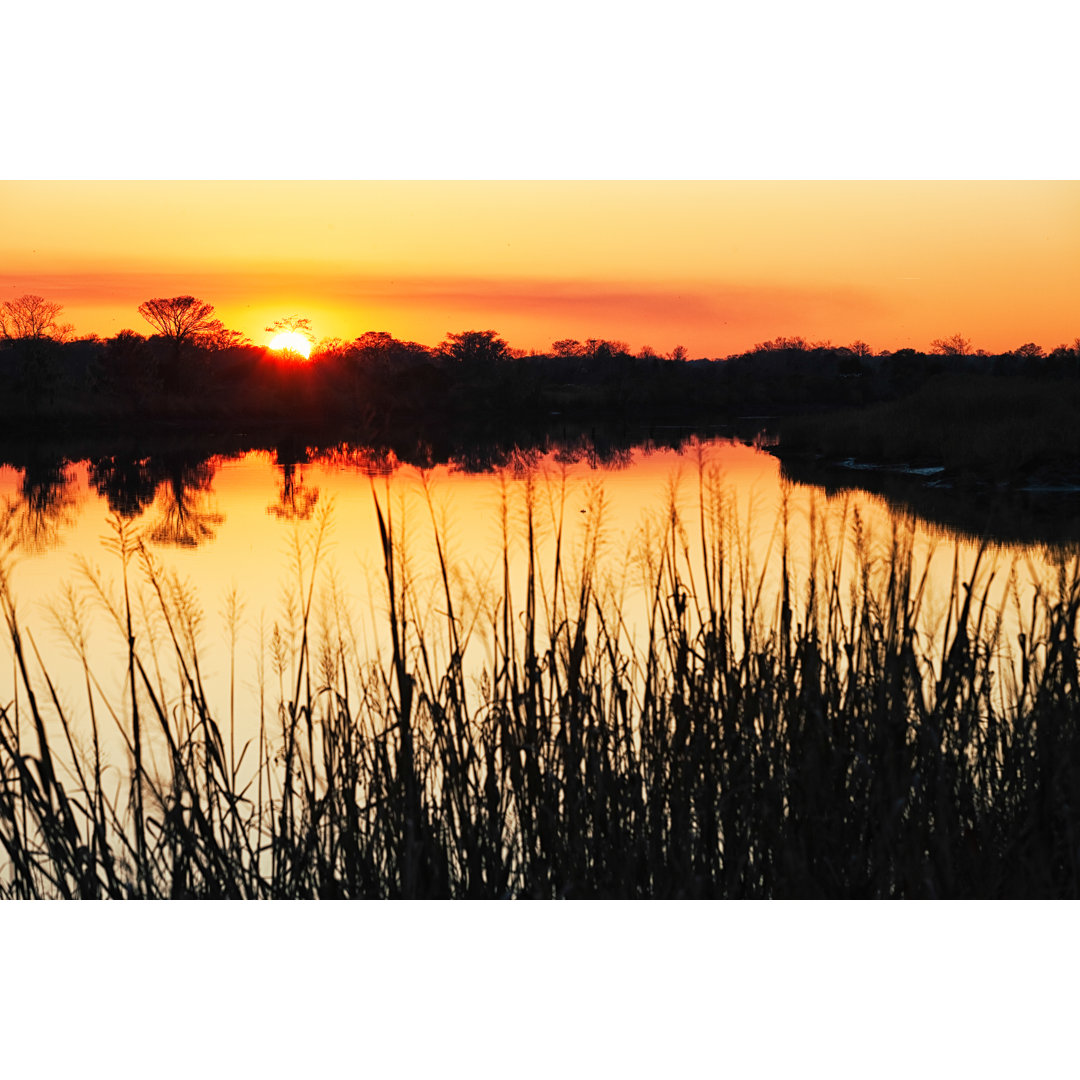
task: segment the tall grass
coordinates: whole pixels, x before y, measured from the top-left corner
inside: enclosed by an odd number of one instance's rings
[[[390,490],[372,490],[382,556],[384,650],[364,650],[341,581],[315,587],[330,537],[327,514],[295,552],[290,619],[260,630],[258,718],[234,716],[239,602],[227,601],[231,704],[216,714],[201,674],[203,612],[188,588],[163,572],[127,524],[114,522],[121,589],[87,566],[85,589],[66,591],[56,618],[83,664],[87,719],[75,724],[17,616],[5,570],[0,588],[18,691],[0,710],[0,840],[6,854],[0,884],[6,897],[1020,897],[1076,895],[1080,884],[1080,758],[1077,631],[1080,567],[1066,564],[1022,606],[1015,579],[1007,591],[1013,612],[990,603],[990,574],[962,575],[959,560],[933,641],[927,636],[927,575],[913,555],[911,523],[897,522],[883,558],[874,558],[859,515],[842,508],[842,532],[830,533],[815,510],[805,540],[794,540],[785,502],[767,561],[758,563],[721,478],[702,462],[694,511],[685,513],[673,489],[641,547],[606,577],[604,503],[599,489],[572,530],[560,485],[503,482],[501,583],[492,593],[472,589],[446,546],[452,540],[428,491],[435,560],[434,592],[421,573]],[[90,603],[107,613],[125,647],[124,695],[106,694],[90,666],[87,625]],[[103,723],[122,734],[129,760],[120,772],[102,758]]]

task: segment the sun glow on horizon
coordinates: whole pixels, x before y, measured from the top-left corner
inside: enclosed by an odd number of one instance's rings
[[[271,350],[280,351],[285,351],[298,354],[305,359],[309,358],[312,348],[312,343],[304,334],[294,331],[277,333],[271,340],[268,346]]]
[[[665,352],[680,343],[693,358],[733,355],[778,337],[869,343],[876,349],[917,348],[960,330],[978,347],[996,353],[1033,341],[1048,351],[1077,337],[1075,298],[1080,287],[1080,181],[869,180],[677,181],[1,181],[0,186],[0,288],[5,296],[36,295],[58,303],[77,332],[109,336],[130,325],[146,298],[192,295],[212,305],[225,326],[308,360],[318,339],[350,341],[374,328],[433,347],[449,332],[490,327],[515,348],[546,350],[559,339],[608,339]]]

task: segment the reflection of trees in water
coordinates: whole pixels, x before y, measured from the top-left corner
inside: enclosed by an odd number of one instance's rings
[[[217,469],[213,459],[171,454],[156,457],[142,458],[108,457],[95,460],[90,464],[89,479],[99,494],[106,498],[111,511],[125,520],[132,520],[153,507],[156,512],[147,529],[145,536],[154,543],[190,547],[214,539],[216,527],[224,521],[224,516],[211,507],[212,482]]]
[[[1033,547],[1049,560],[1080,554],[1080,495],[1061,493],[1040,497],[1038,493],[1008,488],[987,491],[986,487],[940,486],[921,477],[868,469],[852,472],[792,457],[781,458],[781,479],[821,491],[828,500],[844,497],[853,490],[864,494],[891,515],[915,518],[928,536],[951,543],[987,544],[992,548]]]
[[[556,443],[554,456],[556,463],[568,465],[584,461],[592,468],[604,468],[610,470],[621,470],[632,464],[632,446],[614,445],[606,441],[582,437],[577,441]]]
[[[162,463],[164,478],[158,488],[154,503],[156,518],[147,530],[147,538],[153,543],[186,547],[192,547],[213,539],[216,534],[216,527],[224,521],[224,515],[212,509],[210,499],[216,467],[211,458],[195,462],[174,457],[165,459]]]
[[[129,520],[141,515],[153,501],[161,478],[151,458],[133,459],[109,457],[96,460],[90,463],[89,478],[99,495],[105,497],[112,512],[124,519]]]
[[[534,447],[525,449],[515,448],[510,452],[500,456],[502,460],[493,464],[486,469],[477,471],[505,470],[512,476],[520,479],[534,471],[541,463],[543,457],[542,450]]]
[[[307,459],[334,468],[356,469],[371,477],[391,475],[404,464],[423,469],[446,464],[454,473],[483,474],[509,469],[517,472],[527,471],[550,453],[559,465],[585,462],[593,468],[620,470],[631,465],[635,447],[680,449],[699,435],[695,430],[683,429],[644,439],[640,433],[622,432],[611,434],[598,430],[555,436],[544,434],[535,438],[482,438],[432,444],[420,439],[398,446],[362,446],[345,443],[326,449],[309,449]]]
[[[456,430],[437,432],[405,431],[395,441],[377,446],[342,443],[329,447],[307,447],[305,457],[296,461],[321,463],[334,468],[355,469],[369,476],[389,476],[404,464],[422,469],[445,465],[455,472],[480,474],[518,467],[523,460],[551,455],[560,464],[586,463],[595,468],[622,469],[632,464],[634,449],[679,451],[700,438],[736,437],[749,442],[759,429],[759,425],[742,434],[727,426],[674,426],[653,428],[559,423],[556,430],[545,428],[478,433],[471,436]]]
[[[631,464],[633,443],[614,443],[595,434],[568,438],[550,438],[541,442],[479,443],[473,446],[458,447],[449,462],[454,471],[478,474],[508,469],[520,476],[538,464],[545,454],[552,453],[557,464],[566,465],[584,461],[594,468],[616,470],[625,468]]]
[[[306,520],[310,518],[319,497],[318,487],[306,488],[302,472],[298,473],[296,464],[291,462],[281,463],[282,478],[279,488],[277,501],[266,508],[268,513],[282,520]]]
[[[25,551],[39,553],[57,545],[61,531],[75,522],[77,499],[71,468],[65,460],[40,460],[28,463],[24,468],[18,495],[8,503],[8,529],[11,544]]]
[[[527,470],[529,461],[533,458],[539,458],[539,451],[535,448],[522,448],[515,444],[478,443],[473,445],[456,447],[448,463],[452,471],[470,474],[483,474],[508,469],[519,472]]]
[[[632,451],[629,447],[613,446],[594,446],[587,454],[589,463],[592,468],[603,468],[607,470],[614,471],[625,469],[633,463]]]
[[[318,453],[314,456],[314,460],[334,467],[356,469],[369,476],[387,476],[392,474],[402,463],[393,450],[385,447],[359,446],[342,443],[337,446]]]

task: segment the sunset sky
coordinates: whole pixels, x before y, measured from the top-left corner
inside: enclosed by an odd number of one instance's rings
[[[309,317],[317,337],[351,338],[373,329],[434,346],[450,331],[495,328],[516,348],[544,350],[557,338],[605,337],[666,352],[680,343],[694,356],[724,356],[781,334],[845,344],[861,338],[875,348],[927,347],[933,338],[960,332],[991,352],[1034,341],[1048,348],[1080,336],[1080,182],[1064,181],[956,180],[434,180],[214,181],[11,180],[0,183],[0,297],[34,293],[62,303],[77,332],[109,336],[126,327],[149,332],[136,307],[146,298],[190,293],[213,303],[225,324],[265,344],[267,323],[290,313]]]

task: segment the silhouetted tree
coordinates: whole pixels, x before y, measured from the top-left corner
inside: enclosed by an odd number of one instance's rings
[[[466,331],[459,333],[449,333],[440,347],[440,353],[450,359],[471,366],[487,366],[509,358],[509,346],[493,329],[482,331]]]
[[[201,335],[216,332],[223,325],[213,317],[214,306],[189,295],[168,298],[156,298],[148,300],[139,305],[138,311],[157,331],[160,335],[178,346],[193,342]]]
[[[958,333],[946,338],[934,339],[930,344],[931,352],[938,355],[951,356],[963,356],[970,355],[972,351],[972,341]]]
[[[374,352],[381,352],[393,347],[396,340],[390,333],[383,331],[366,331],[355,339],[355,347],[360,350],[368,350]]]
[[[32,294],[25,294],[14,299],[0,302],[0,342],[4,347],[0,357],[0,384],[4,391],[3,402],[24,416],[38,414],[46,403],[51,400],[56,387],[58,368],[58,352],[74,328],[69,324],[61,324],[56,320],[63,306]]]
[[[182,384],[190,391],[197,388],[203,374],[200,364],[190,369],[185,380],[182,376],[182,361],[185,348],[201,346],[204,341],[224,331],[223,324],[213,316],[214,306],[189,295],[168,298],[149,299],[139,306],[138,311],[171,346],[169,362],[162,364],[162,381],[167,390],[177,390]]]
[[[853,354],[860,358],[869,357],[873,355],[871,347],[862,340],[857,340],[848,347]]]
[[[353,343],[338,337],[327,337],[318,341],[311,354],[311,361],[339,365],[345,363],[353,347]]]
[[[64,307],[60,303],[48,301],[37,295],[25,294],[17,298],[0,302],[0,337],[9,340],[33,340],[48,339],[56,341],[67,340],[74,328],[72,324],[59,324],[57,318]]]
[[[560,339],[552,343],[552,348],[555,355],[562,358],[570,358],[581,355],[583,351],[583,347],[579,341],[575,339]]]
[[[1041,346],[1034,343],[1026,343],[1013,350],[1015,356],[1022,359],[1038,359],[1044,357],[1045,353]]]
[[[806,340],[800,336],[784,337],[780,336],[772,340],[756,344],[753,348],[752,352],[778,352],[807,351],[810,347]]]
[[[352,353],[356,360],[366,367],[374,367],[396,372],[431,360],[431,350],[415,342],[398,340],[386,331],[368,331],[356,338],[352,346]]]
[[[242,332],[226,328],[219,322],[216,326],[198,335],[193,343],[210,352],[223,352],[231,349],[251,347],[252,343]]]
[[[107,342],[97,364],[97,383],[100,391],[122,402],[130,408],[134,408],[143,403],[156,383],[156,362],[145,337],[130,329],[124,329]]]
[[[1057,377],[1074,377],[1080,370],[1080,339],[1077,339],[1071,347],[1063,343],[1051,351],[1046,361],[1048,369]]]
[[[290,315],[277,320],[264,328],[266,332],[274,334],[286,333],[300,335],[306,339],[312,347],[315,343],[315,337],[308,318],[295,315]]]

